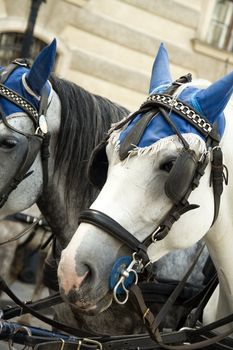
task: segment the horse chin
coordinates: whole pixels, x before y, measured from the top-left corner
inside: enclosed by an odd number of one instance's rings
[[[90,316],[94,316],[99,314],[103,312],[109,308],[111,306],[112,302],[112,294],[113,293],[109,292],[101,299],[95,304],[90,306],[90,304],[86,307],[85,307],[82,305],[77,303],[75,304],[71,304],[71,308],[75,314],[77,312]]]

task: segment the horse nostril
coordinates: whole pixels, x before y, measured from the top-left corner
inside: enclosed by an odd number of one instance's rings
[[[7,138],[3,140],[0,141],[0,148],[7,149],[11,149],[15,147],[18,143],[18,141],[14,138],[10,137],[8,138]]]
[[[80,286],[85,283],[85,284],[89,284],[93,281],[94,275],[95,277],[94,271],[90,265],[86,264],[84,264],[86,272],[85,278],[83,280]]]

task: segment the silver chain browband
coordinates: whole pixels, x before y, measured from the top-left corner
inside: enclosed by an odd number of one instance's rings
[[[200,128],[206,133],[209,134],[212,130],[212,126],[202,117],[197,113],[189,106],[188,105],[183,103],[179,100],[175,100],[175,99],[168,95],[159,94],[155,94],[148,97],[146,102],[142,104],[141,108],[149,102],[157,102],[155,103],[160,104],[163,106],[168,106],[172,109],[185,116],[186,117]]]
[[[32,116],[33,121],[37,124],[39,115],[38,112],[29,101],[25,100],[25,98],[24,98],[15,92],[1,84],[0,85],[0,95],[12,102],[27,113],[31,118]]]

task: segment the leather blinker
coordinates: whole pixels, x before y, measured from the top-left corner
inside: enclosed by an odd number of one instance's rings
[[[179,203],[185,196],[187,192],[191,187],[192,182],[195,175],[198,163],[194,151],[188,149],[184,149],[179,155],[170,171],[169,176],[165,184],[165,192],[168,197],[175,203]]]
[[[87,173],[88,178],[91,183],[100,190],[101,190],[105,183],[107,178],[108,166],[108,161],[106,151],[106,140],[104,140],[98,144],[93,151],[88,162]]]

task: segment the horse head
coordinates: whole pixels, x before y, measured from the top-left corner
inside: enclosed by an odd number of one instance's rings
[[[42,192],[43,176],[42,164],[40,157],[42,145],[49,142],[48,131],[51,121],[46,118],[49,113],[49,109],[59,113],[59,110],[54,110],[54,105],[55,101],[51,101],[53,93],[52,87],[48,80],[50,74],[54,63],[56,52],[56,41],[54,40],[51,44],[43,49],[39,54],[31,67],[26,59],[15,59],[9,66],[0,68],[0,179],[0,204],[3,215],[19,211],[25,209],[33,204]]]
[[[174,249],[184,248],[192,245],[206,234],[217,217],[218,211],[213,196],[213,186],[209,186],[212,173],[213,153],[215,160],[222,169],[221,154],[219,144],[225,130],[225,121],[224,110],[233,91],[233,73],[229,74],[211,85],[202,80],[192,82],[189,75],[172,82],[166,49],[161,44],[153,67],[148,100],[135,113],[112,127],[106,140],[93,152],[90,162],[91,181],[102,189],[99,195],[92,205],[90,210],[82,214],[80,218],[81,223],[69,244],[63,252],[58,270],[61,291],[65,299],[82,312],[93,314],[103,311],[111,304],[114,295],[118,293],[115,287],[119,279],[127,280],[126,275],[132,272],[129,268],[135,263],[140,271],[140,264],[144,265],[141,270]],[[127,292],[125,283],[122,288]],[[131,276],[131,282],[137,277]],[[219,175],[223,180],[223,173]]]

